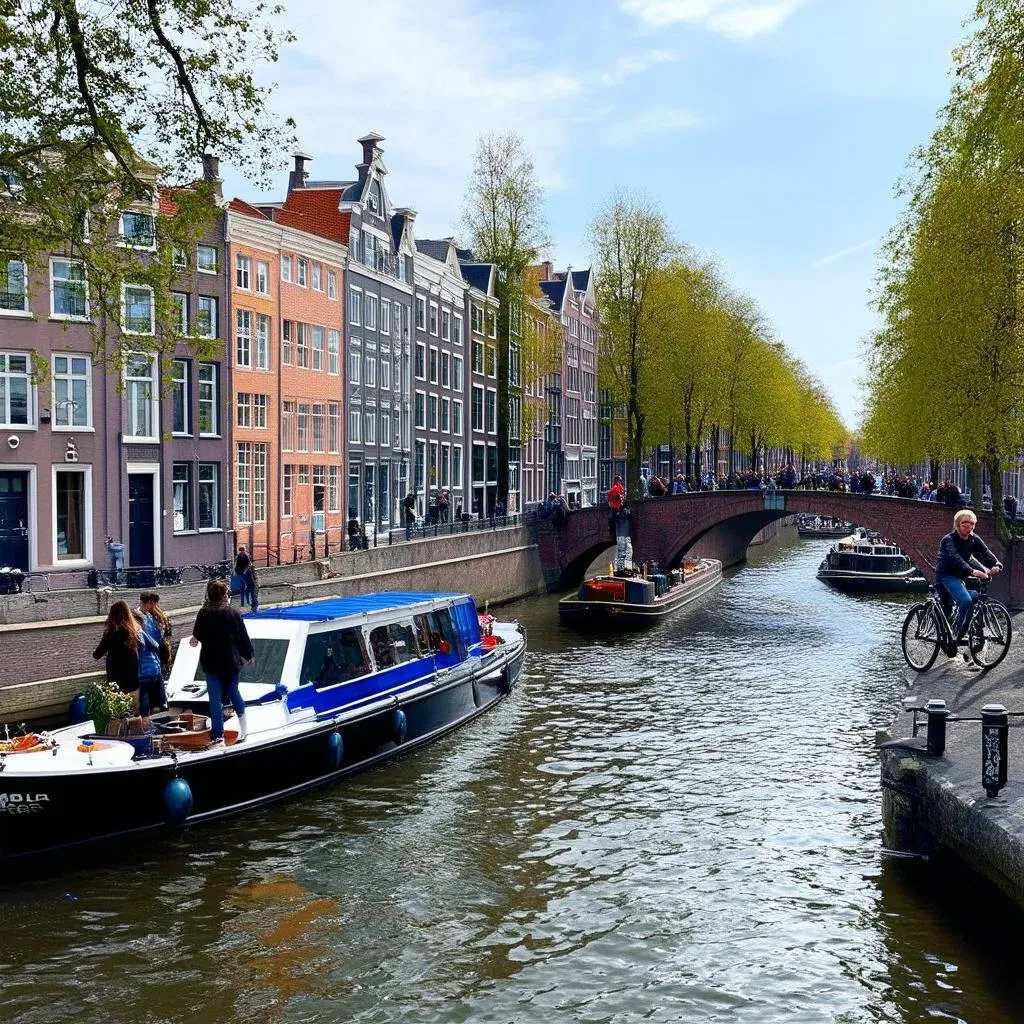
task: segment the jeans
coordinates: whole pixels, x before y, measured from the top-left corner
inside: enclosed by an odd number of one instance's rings
[[[945,589],[957,606],[958,612],[956,623],[956,637],[961,637],[969,616],[973,603],[977,598],[977,593],[968,590],[963,580],[955,576],[944,575],[936,578],[937,585]]]
[[[405,537],[406,541],[411,541],[412,538],[415,520],[413,519],[407,519],[405,526]]]
[[[206,676],[210,710],[211,732],[211,740],[222,739],[224,734],[224,722],[223,707],[225,698],[229,701],[239,717],[245,715],[245,704],[239,690],[239,670],[228,676],[219,676],[207,671]]]
[[[154,711],[159,709],[166,702],[164,698],[164,682],[161,676],[139,679],[139,714],[144,717],[151,715]]]

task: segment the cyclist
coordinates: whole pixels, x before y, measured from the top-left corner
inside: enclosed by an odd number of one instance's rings
[[[975,532],[978,517],[971,509],[961,509],[954,516],[952,531],[943,538],[940,544],[936,565],[936,585],[940,592],[944,591],[957,604],[956,638],[960,640],[967,623],[972,605],[978,594],[966,588],[965,581],[971,578],[985,580],[1002,570],[1003,566],[987,546]]]

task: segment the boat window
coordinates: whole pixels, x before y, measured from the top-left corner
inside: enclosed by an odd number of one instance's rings
[[[319,688],[328,687],[367,674],[370,668],[362,631],[357,626],[308,634],[300,676],[303,682]]]
[[[446,654],[456,649],[456,635],[448,609],[442,609],[438,611],[416,616],[415,619],[417,638],[423,653],[433,653]]]
[[[400,664],[421,657],[412,624],[404,623],[392,623],[376,627],[370,634],[370,643],[378,668],[384,668]]]
[[[284,665],[289,643],[289,639],[253,638],[254,664],[243,664],[240,674],[240,683],[262,683],[275,686],[282,681]],[[205,682],[205,675],[200,664],[197,662],[194,679]]]

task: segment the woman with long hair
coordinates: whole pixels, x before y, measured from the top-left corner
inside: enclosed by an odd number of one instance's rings
[[[146,642],[141,639],[142,629],[124,600],[113,602],[109,610],[103,635],[93,655],[94,659],[105,658],[106,680],[115,683],[122,692],[134,694],[137,704],[139,685],[139,644]]]
[[[223,580],[211,580],[207,585],[205,601],[197,615],[189,644],[194,647],[201,644],[200,663],[206,677],[211,721],[211,740],[215,743],[223,743],[224,723],[224,701],[229,700],[239,719],[239,743],[246,738],[245,704],[239,692],[239,678],[242,665],[254,661],[253,647],[240,611],[230,605],[228,584]]]

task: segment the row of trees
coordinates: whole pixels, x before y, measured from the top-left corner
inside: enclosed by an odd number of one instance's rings
[[[907,203],[903,217],[888,235],[878,279],[878,304],[883,323],[868,345],[870,364],[862,445],[867,452],[893,462],[958,459],[968,462],[974,499],[980,500],[982,466],[989,470],[994,507],[1002,505],[1000,469],[1024,449],[1024,419],[1020,416],[1024,381],[1024,232],[1024,10],[1016,0],[978,0],[974,35],[954,55],[954,85],[933,138],[914,153],[910,173],[899,188]]]
[[[823,385],[772,334],[763,315],[752,299],[733,290],[715,261],[703,258],[674,239],[661,212],[646,198],[620,194],[595,220],[592,233],[601,327],[600,380],[627,417],[627,463],[637,469],[653,444],[680,442],[685,447],[687,472],[696,476],[701,474],[700,451],[708,441],[716,452],[724,429],[730,448],[730,473],[737,442],[748,449],[755,467],[765,448],[788,448],[802,458],[825,459],[845,451],[846,431]]]

